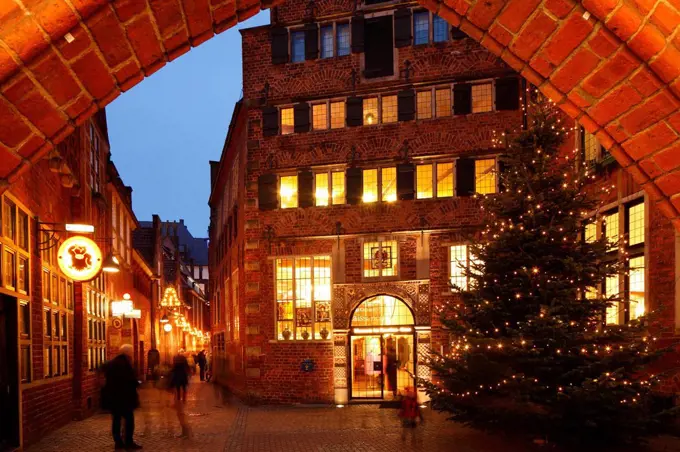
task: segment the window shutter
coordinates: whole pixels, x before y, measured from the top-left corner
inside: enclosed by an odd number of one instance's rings
[[[398,93],[398,121],[409,121],[415,119],[415,94],[414,90],[405,90]]]
[[[467,37],[468,36],[457,27],[452,27],[451,32],[451,36],[453,40],[459,40],[463,39]]]
[[[412,39],[412,13],[410,8],[399,8],[394,13],[394,25],[395,47],[399,48],[411,45]]]
[[[314,193],[313,189],[314,183],[314,175],[312,171],[303,171],[298,174],[298,201],[300,207],[309,207],[314,205]]]
[[[363,173],[362,169],[353,167],[346,170],[346,195],[347,203],[351,205],[356,205],[361,203],[363,192]]]
[[[413,200],[415,193],[414,187],[415,185],[415,173],[413,164],[397,164],[397,194],[399,200]]]
[[[262,109],[263,136],[267,137],[270,136],[276,136],[279,132],[279,121],[278,119],[279,115],[277,107],[266,107]]]
[[[305,25],[304,29],[305,35],[305,59],[310,60],[317,59],[319,54],[318,43],[318,25],[315,23],[312,23]]]
[[[519,80],[514,77],[506,77],[508,78],[497,79],[495,84],[496,86],[496,110],[519,110]]]
[[[261,174],[258,179],[258,202],[260,210],[272,210],[278,208],[278,202],[277,185],[278,179],[276,174]]]
[[[299,103],[294,106],[294,132],[299,133],[308,132],[310,129],[310,110],[309,103]]]
[[[276,27],[271,30],[270,38],[271,40],[271,44],[272,64],[280,64],[287,63],[289,59],[289,55],[288,50],[289,50],[288,39],[288,30],[284,27]]]
[[[351,21],[351,43],[352,53],[360,53],[364,52],[364,16],[354,16]]]
[[[454,115],[462,115],[471,113],[472,109],[471,86],[470,84],[460,83],[454,84]]]
[[[363,102],[362,98],[358,97],[348,97],[346,103],[346,116],[347,126],[352,127],[359,126],[363,125]]]
[[[474,159],[464,159],[462,158],[457,160],[456,165],[456,196],[469,196],[473,194],[475,190],[475,163]]]

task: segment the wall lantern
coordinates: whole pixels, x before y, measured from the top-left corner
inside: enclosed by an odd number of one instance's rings
[[[165,323],[163,326],[163,330],[167,333],[171,332],[172,330],[172,325],[169,323]]]
[[[160,320],[160,323],[166,324],[169,323],[169,320],[167,315],[165,313]]]
[[[60,246],[57,252],[59,269],[69,278],[75,281],[88,281],[94,279],[99,273],[102,268],[102,256],[101,251],[97,244],[89,238],[82,236],[76,236],[66,239]]]
[[[103,271],[109,273],[118,273],[120,270],[120,266],[119,261],[113,254],[109,253],[103,263],[102,268]]]
[[[65,224],[65,229],[67,232],[82,233],[94,233],[95,229],[96,228],[92,225],[86,224]]]

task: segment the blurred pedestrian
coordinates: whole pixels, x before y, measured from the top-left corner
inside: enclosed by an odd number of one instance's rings
[[[205,374],[207,363],[205,352],[202,350],[198,353],[197,358],[196,358],[200,373],[200,381],[205,381]]]
[[[175,401],[175,407],[180,425],[182,429],[181,437],[190,437],[190,428],[187,421],[184,408],[186,401],[187,388],[189,383],[190,369],[188,361],[184,355],[181,349],[173,359],[173,364],[170,379],[170,385],[174,393]]]
[[[139,383],[133,364],[133,347],[129,344],[125,344],[120,347],[120,354],[104,365],[102,370],[106,380],[101,393],[102,399],[102,407],[112,413],[112,433],[116,450],[132,450],[143,449],[140,445],[135,443],[133,439],[135,426],[134,419],[134,410],[139,407],[139,397],[137,391]],[[121,433],[121,420],[125,419],[125,439],[123,440]]]
[[[402,423],[402,441],[405,441],[407,432],[411,435],[411,442],[415,444],[416,438],[416,430],[419,419],[421,426],[424,422],[424,418],[417,400],[416,392],[411,387],[407,387],[401,402],[401,408],[398,414]]]

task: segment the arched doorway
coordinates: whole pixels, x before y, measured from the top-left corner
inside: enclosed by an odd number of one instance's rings
[[[379,399],[392,400],[408,387],[414,387],[415,382],[413,377],[416,366],[414,320],[414,315],[408,305],[398,298],[388,295],[379,295],[363,300],[352,313],[350,325],[350,399]]]

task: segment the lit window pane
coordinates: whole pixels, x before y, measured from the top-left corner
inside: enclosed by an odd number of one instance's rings
[[[382,106],[382,123],[392,123],[398,121],[398,112],[397,95],[391,95],[389,96],[384,96],[381,98]]]
[[[413,14],[414,26],[414,41],[415,45],[423,44],[427,44],[429,41],[429,12],[418,12]]]
[[[397,174],[395,166],[390,168],[381,168],[381,181],[382,185],[381,188],[382,190],[381,197],[381,201],[392,202],[397,200]]]
[[[585,241],[588,243],[592,243],[597,239],[596,234],[597,226],[596,228],[596,223],[592,222],[590,222],[585,225],[585,231],[584,233],[585,237]]]
[[[281,131],[282,135],[291,134],[294,132],[294,108],[282,108],[281,111]]]
[[[363,101],[363,125],[373,125],[378,123],[378,98],[364,98]]]
[[[3,270],[4,286],[6,287],[14,289],[16,282],[16,255],[12,252],[6,249],[5,248],[3,263],[4,272]]]
[[[321,58],[329,58],[333,56],[333,25],[321,27]]]
[[[449,26],[447,22],[442,18],[437,15],[433,15],[433,28],[434,42],[443,42],[448,41],[449,35]]]
[[[645,260],[644,255],[629,259],[629,284],[630,306],[630,320],[635,319],[645,314]]]
[[[453,196],[454,182],[454,168],[453,163],[437,163],[436,167],[437,169],[437,197],[446,197]]]
[[[281,208],[294,208],[298,207],[298,178],[296,174],[292,176],[282,176],[280,180],[280,188]]]
[[[395,241],[387,241],[385,242],[368,242],[364,243],[363,260],[364,277],[370,278],[384,276],[390,277],[398,275],[398,243]]]
[[[315,201],[317,206],[327,206],[329,203],[329,190],[328,181],[329,177],[328,173],[316,173]]]
[[[438,89],[435,91],[436,101],[436,116],[441,117],[450,116],[452,111],[451,100],[451,91],[450,87],[445,89]]]
[[[618,212],[615,212],[605,216],[604,221],[605,236],[609,244],[608,251],[613,251],[618,247],[619,235],[619,216]]]
[[[370,203],[378,201],[378,169],[364,169],[363,172],[363,203]]]
[[[628,208],[629,238],[629,245],[636,245],[644,242],[644,224],[645,220],[644,215],[644,202]]]
[[[416,190],[418,199],[425,199],[433,197],[433,189],[432,185],[433,181],[432,166],[431,164],[427,164],[423,165],[417,165],[416,172]]]
[[[313,126],[313,130],[324,130],[328,128],[327,104],[316,104],[312,106]]]
[[[336,26],[337,30],[337,52],[338,56],[344,56],[350,54],[350,33],[349,24],[339,24]]]
[[[331,129],[343,128],[345,125],[345,102],[331,102],[330,106],[331,118]]]
[[[382,271],[382,276],[397,276],[397,260],[398,246],[396,241],[390,241],[388,242],[382,242],[381,247],[383,264],[381,269]]]
[[[492,83],[484,83],[482,84],[472,85],[471,89],[472,95],[472,113],[485,112],[492,111],[493,104],[492,99]]]
[[[475,160],[475,189],[477,193],[484,194],[489,194],[496,193],[496,182],[495,159]]]
[[[294,329],[293,324],[293,310],[294,296],[293,273],[293,259],[276,259],[276,289],[278,338],[284,340],[286,332],[292,334]]]
[[[619,293],[619,276],[615,275],[606,278],[605,285],[605,295],[607,298],[612,297],[617,297]],[[606,310],[606,323],[611,324],[617,324],[621,323],[619,309],[620,311],[619,301],[612,303]]]
[[[343,204],[345,203],[345,176],[344,172],[332,172],[332,202],[334,205]]]
[[[374,252],[378,252],[380,249],[380,242],[368,242],[364,243],[363,258],[363,269],[364,277],[370,278],[371,277],[378,277],[380,274],[380,267],[373,264],[373,256]]]
[[[307,257],[305,258],[295,258],[295,299],[296,339],[304,339],[304,331],[311,334],[312,318],[312,276],[311,267],[312,259]]]
[[[417,119],[428,119],[432,117],[432,93],[429,89],[428,91],[421,91],[417,92]]]
[[[292,52],[291,61],[294,62],[301,62],[305,60],[305,48],[304,31],[296,31],[291,33],[291,54]]]
[[[599,160],[600,156],[600,144],[597,138],[592,134],[582,129],[582,133],[584,133],[584,150],[585,162],[590,163]]]
[[[450,280],[452,285],[457,288],[464,291],[468,289],[467,276],[464,274],[468,266],[467,245],[456,245],[450,247]]]

